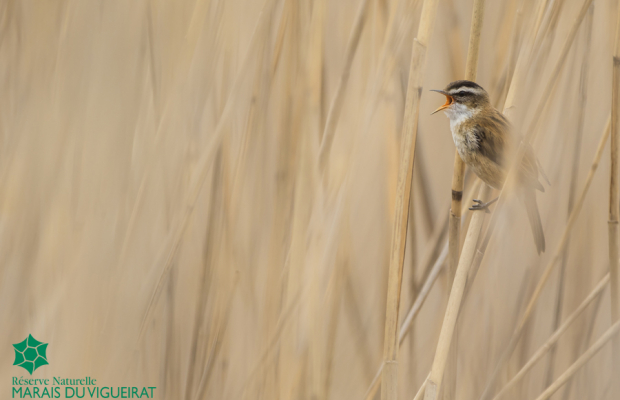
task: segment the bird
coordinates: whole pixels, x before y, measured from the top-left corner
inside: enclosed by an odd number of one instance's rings
[[[446,98],[446,103],[437,109],[432,114],[443,110],[449,119],[453,140],[460,158],[482,181],[493,188],[501,190],[511,163],[510,157],[523,140],[519,134],[514,132],[508,119],[491,104],[488,93],[477,83],[466,80],[459,80],[448,84],[444,90],[431,90],[443,94]],[[539,175],[549,182],[530,145],[524,142],[525,153],[518,167],[516,188],[518,196],[525,207],[537,250],[539,255],[545,251],[545,238],[536,198],[536,191],[545,192],[544,186],[539,182]],[[488,207],[498,199],[484,203],[476,198],[470,210],[484,210],[488,213]]]

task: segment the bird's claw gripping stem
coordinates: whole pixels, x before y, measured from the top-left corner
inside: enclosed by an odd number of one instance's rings
[[[488,208],[491,204],[495,203],[498,199],[499,198],[495,198],[495,199],[485,203],[478,199],[473,199],[474,205],[468,209],[474,211],[480,210],[484,210],[486,213],[490,213],[490,212]]]

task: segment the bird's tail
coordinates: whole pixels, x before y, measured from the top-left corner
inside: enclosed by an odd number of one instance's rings
[[[534,191],[530,189],[526,189],[523,193],[521,197],[525,206],[532,231],[538,254],[540,254],[545,251],[545,239],[541,220],[536,200],[536,196]]]

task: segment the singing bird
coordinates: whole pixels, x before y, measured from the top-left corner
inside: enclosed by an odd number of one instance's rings
[[[432,90],[446,96],[446,103],[432,113],[443,110],[449,119],[453,139],[459,155],[465,164],[475,172],[478,177],[488,185],[496,189],[502,189],[510,164],[510,157],[522,140],[520,136],[511,130],[510,124],[503,114],[491,105],[488,93],[479,85],[472,81],[461,80],[450,83],[444,90]],[[531,147],[526,144],[525,155],[520,163],[517,178],[517,192],[527,212],[538,254],[545,252],[545,239],[537,203],[535,189],[544,192],[544,187],[538,180],[539,174],[548,181]],[[479,200],[474,200],[477,204],[469,209],[474,210],[484,210],[498,198],[484,204]]]

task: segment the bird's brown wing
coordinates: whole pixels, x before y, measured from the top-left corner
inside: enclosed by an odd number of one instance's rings
[[[505,135],[498,134],[500,128],[496,126],[490,126],[493,122],[487,119],[477,121],[477,122],[473,127],[473,132],[477,142],[477,147],[480,154],[497,165],[501,168],[506,168],[506,150],[507,146]]]
[[[513,134],[509,121],[498,111],[494,109],[491,114],[483,118],[478,118],[474,127],[474,133],[478,141],[478,149],[481,154],[504,169],[509,168],[507,158],[507,153],[517,148],[516,146],[522,141],[521,137]],[[530,145],[525,142],[526,150],[520,166],[520,179],[522,183],[533,188],[544,192],[544,188],[538,180],[539,171],[536,157]]]

